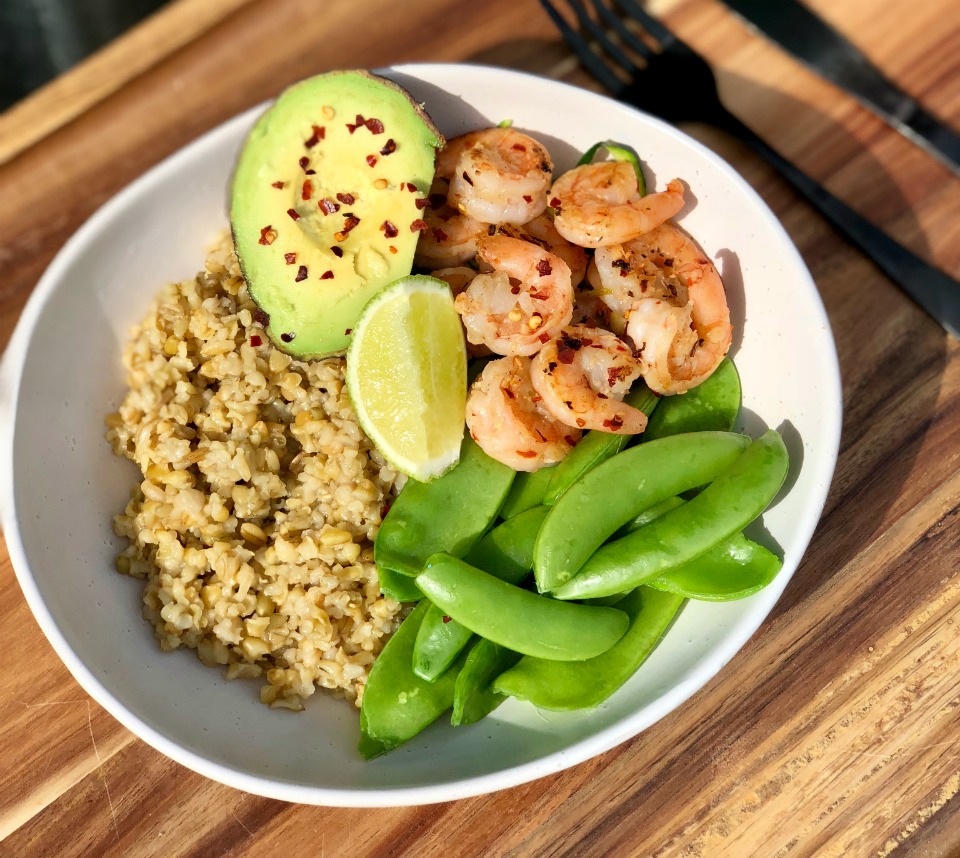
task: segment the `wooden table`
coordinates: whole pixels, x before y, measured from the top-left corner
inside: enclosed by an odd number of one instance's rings
[[[27,608],[0,541],[0,854],[15,856],[427,855],[940,856],[960,854],[960,577],[957,560],[960,537],[960,360],[954,343],[749,152],[711,129],[688,128],[734,164],[779,214],[813,272],[833,324],[842,369],[845,412],[840,460],[823,519],[800,568],[767,622],[725,670],[690,701],[637,738],[572,770],[491,796],[428,807],[369,811],[294,806],[222,787],[166,759],[125,730],[82,692],[44,639]],[[162,12],[0,118],[0,345],[5,344],[34,283],[60,246],[96,207],[151,165],[214,125],[309,74],[336,67],[367,67],[412,60],[459,60],[505,65],[589,84],[535,0],[496,0],[468,5],[447,0],[174,0]],[[752,34],[715,0],[661,0],[653,9],[715,64],[729,105],[782,152],[918,252],[960,276],[960,180],[846,97]],[[955,126],[960,125],[960,12],[954,0],[814,0],[813,5],[865,49],[889,75]]]

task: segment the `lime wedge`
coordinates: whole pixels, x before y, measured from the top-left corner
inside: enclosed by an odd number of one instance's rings
[[[369,301],[358,319],[347,351],[346,384],[361,426],[392,467],[422,482],[441,475],[457,462],[464,431],[466,391],[466,353],[461,325],[448,284],[432,277],[411,275],[392,282]]]

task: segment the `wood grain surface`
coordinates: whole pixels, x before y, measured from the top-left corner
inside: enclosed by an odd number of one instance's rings
[[[842,370],[845,414],[840,459],[824,515],[804,561],[771,616],[737,657],[695,697],[632,741],[575,768],[502,793],[427,807],[360,810],[297,806],[238,792],[183,769],[136,739],[87,697],[67,672],[33,621],[0,540],[0,856],[454,855],[459,856],[960,856],[960,573],[960,363],[954,343],[744,147],[709,128],[685,128],[724,156],[752,183],[784,222],[816,279],[833,326]],[[456,60],[510,66],[591,86],[535,0],[497,0],[469,5],[448,0],[179,0],[89,61],[0,117],[0,346],[6,343],[32,287],[60,246],[101,203],[157,161],[218,123],[308,74],[339,67],[371,67],[410,60]],[[715,0],[662,0],[650,6],[715,65],[727,104],[785,155],[926,258],[960,277],[960,180],[854,102],[756,36]],[[955,127],[960,126],[960,9],[954,0],[817,0],[810,4],[864,49],[887,74]]]

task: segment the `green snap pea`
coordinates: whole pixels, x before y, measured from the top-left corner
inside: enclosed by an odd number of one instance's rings
[[[528,701],[538,707],[551,710],[571,710],[595,707],[605,700],[632,676],[653,650],[667,629],[683,602],[682,597],[640,586],[617,604],[630,618],[629,630],[604,654],[582,662],[558,662],[525,656],[493,681],[492,692]]]
[[[417,576],[429,555],[442,550],[460,557],[468,551],[495,518],[510,488],[514,475],[513,470],[487,456],[468,435],[464,438],[459,464],[438,479],[425,483],[409,480],[396,499],[380,527],[374,546],[374,558],[377,566],[410,576]]]
[[[470,724],[480,720],[498,707],[506,697],[492,690],[491,685],[494,679],[511,667],[521,658],[521,655],[483,638],[478,638],[466,657],[463,667],[459,672],[456,679],[451,724],[455,726]]]
[[[622,451],[635,436],[617,434],[593,430],[586,433],[580,441],[568,455],[552,469],[551,478],[542,502],[547,505],[554,505],[573,483],[588,471]],[[649,417],[657,406],[660,398],[641,382],[638,388],[628,392],[624,399],[626,403],[642,411]]]
[[[453,703],[457,670],[450,670],[436,683],[428,683],[413,674],[411,667],[412,650],[420,624],[429,606],[428,601],[420,603],[402,623],[374,662],[368,678],[362,702],[360,716],[361,737],[358,749],[366,759],[371,759],[391,750],[419,733],[451,707]]]
[[[465,557],[465,562],[489,573],[511,584],[519,584],[529,575],[533,561],[533,548],[538,531],[547,512],[546,507],[534,507],[497,526],[478,541]],[[434,681],[449,667],[473,636],[472,632],[436,606],[432,605],[419,629],[413,654],[413,671],[426,681]]]
[[[507,498],[504,502],[500,512],[502,518],[509,519],[529,509],[542,505],[547,490],[557,466],[553,465],[531,472],[521,472],[516,475]]]
[[[782,562],[770,551],[738,533],[662,576],[647,582],[647,586],[691,599],[710,601],[727,601],[745,597],[761,589],[772,581],[782,566]],[[618,531],[618,536],[633,532],[669,511],[683,505],[686,501],[673,496],[645,511]],[[616,597],[602,597],[590,603],[616,603],[605,601]]]
[[[687,598],[706,601],[728,601],[746,597],[768,585],[776,576],[782,567],[782,561],[767,549],[750,540],[742,534],[735,534],[697,557],[648,582],[648,586],[666,592],[670,592]]]
[[[398,573],[381,565],[378,569],[378,575],[381,591],[387,596],[401,602],[418,601],[423,598],[423,594],[416,585],[415,580],[410,576]]]
[[[775,497],[786,477],[789,461],[784,443],[776,431],[769,430],[751,444],[738,459],[695,497],[632,533],[611,542],[595,552],[575,577],[553,591],[557,599],[595,598],[623,592],[658,577],[701,554],[714,545],[731,537],[759,515]],[[632,449],[641,450],[672,439],[668,438]]]
[[[552,591],[572,579],[591,555],[620,527],[645,509],[673,495],[708,483],[734,463],[751,441],[746,436],[725,432],[701,432],[669,437],[632,447],[604,462],[585,474],[563,494],[547,515],[538,535],[534,552],[534,571],[540,592]]]
[[[448,554],[436,554],[429,559],[424,571],[416,579],[418,585],[428,598],[448,615],[481,636],[516,652],[548,659],[579,661],[589,659],[609,649],[626,632],[628,617],[617,608],[589,606],[559,601],[513,586]]]
[[[636,152],[630,147],[624,144],[613,141],[600,141],[589,148],[577,162],[577,166],[582,166],[593,162],[597,152],[602,148],[608,152],[612,160],[625,161],[631,164],[637,177],[638,185],[638,193],[642,196],[646,194],[646,185],[639,158]]]
[[[653,414],[640,440],[645,441],[682,433],[711,430],[718,431],[728,431],[732,429],[739,414],[741,403],[741,386],[739,376],[732,360],[726,357],[708,379],[683,395],[664,396]]]

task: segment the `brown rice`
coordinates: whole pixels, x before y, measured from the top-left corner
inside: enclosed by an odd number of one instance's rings
[[[228,239],[212,251],[197,278],[165,287],[142,323],[134,329],[123,356],[130,387],[117,413],[107,416],[108,438],[117,454],[135,461],[143,475],[123,513],[115,517],[115,531],[132,543],[117,559],[118,571],[146,580],[143,614],[152,624],[162,650],[192,647],[205,664],[226,666],[226,677],[264,677],[259,699],[272,707],[298,710],[319,685],[360,705],[370,665],[403,616],[401,604],[381,594],[371,548],[385,508],[403,480],[386,464],[359,427],[344,385],[342,359],[300,362],[273,347],[259,323]]]

